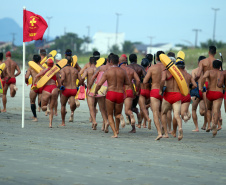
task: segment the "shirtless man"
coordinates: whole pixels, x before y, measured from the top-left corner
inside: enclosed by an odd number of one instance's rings
[[[16,78],[21,72],[19,67],[16,62],[11,59],[11,53],[9,50],[6,54],[6,59],[5,64],[7,65],[9,72],[11,76],[7,76],[9,75],[7,73],[5,77],[5,82],[3,95],[2,99],[3,103],[3,110],[0,112],[6,112],[6,106],[7,100],[6,96],[8,88],[10,88],[10,96],[13,97],[15,96],[17,90],[18,90],[16,86]],[[15,73],[14,75],[16,69],[17,71],[16,75]]]
[[[131,68],[127,67],[127,62],[125,56],[121,56],[119,59],[119,66],[126,71],[127,74],[129,79],[130,84],[130,88],[129,89],[125,89],[126,93],[126,97],[124,101],[125,109],[125,113],[128,117],[130,121],[132,126],[136,125],[135,124],[135,119],[132,111],[131,111],[133,100],[135,97],[135,92],[131,89],[135,88],[133,86],[132,80],[133,81],[134,79],[136,87],[138,93],[139,92],[140,86],[140,81],[139,77],[135,71]],[[133,132],[133,133],[137,131],[135,130],[131,131]]]
[[[87,83],[88,93],[89,95],[89,92],[91,88],[91,87],[98,75],[100,71],[104,72],[111,68],[112,64],[111,62],[110,64],[110,57],[114,55],[112,52],[108,57],[106,65],[103,65],[97,68],[92,77],[89,81],[89,83]],[[104,96],[102,97],[100,97],[96,98],[99,105],[100,110],[103,118],[103,123],[102,130],[103,130],[108,131],[108,129],[106,130],[106,127],[108,127],[108,122],[106,110],[106,103],[105,99],[106,97]],[[97,125],[94,125],[94,129],[96,126]],[[91,100],[93,100],[92,98]]]
[[[58,73],[56,73],[46,84],[43,88],[42,92],[41,105],[42,111],[46,111],[47,109],[47,104],[49,103],[50,110],[49,119],[49,128],[52,128],[53,113],[53,109],[55,105],[58,96],[58,87],[59,87],[61,86],[60,78]],[[54,63],[52,59],[48,59],[47,62],[47,64],[48,68],[43,70],[35,76],[33,83],[36,84],[38,80],[38,78],[42,76],[47,72],[53,67]],[[56,80],[58,84],[58,86],[57,88],[56,84]]]
[[[162,138],[162,135],[160,123],[160,113],[161,107],[162,97],[160,94],[161,90],[160,85],[162,77],[163,71],[165,70],[165,66],[160,62],[160,57],[159,59],[160,54],[164,54],[164,52],[162,51],[158,51],[156,55],[156,64],[151,66],[148,70],[146,75],[143,81],[144,84],[149,84],[149,81],[153,82],[152,83],[150,94],[151,107],[152,109],[154,121],[158,134],[157,138],[154,140],[158,140]],[[169,134],[166,134],[166,138],[168,135]],[[167,131],[165,132],[166,133],[167,133]]]
[[[60,89],[62,90],[61,101],[61,112],[62,122],[61,126],[65,126],[66,105],[66,104],[69,98],[70,100],[70,107],[71,111],[70,120],[73,120],[74,115],[74,111],[76,108],[75,97],[77,93],[77,87],[76,82],[77,78],[80,82],[79,85],[82,81],[81,77],[77,69],[73,68],[71,65],[72,54],[71,50],[67,49],[66,54],[66,58],[68,61],[67,65],[61,70],[61,85],[62,85]]]
[[[123,106],[123,101],[124,93],[123,95],[124,89],[124,85],[129,87],[130,83],[127,75],[124,69],[121,69],[118,65],[119,61],[119,57],[116,55],[112,55],[110,59],[110,63],[112,64],[112,67],[104,73],[100,81],[97,85],[95,91],[96,95],[98,91],[103,83],[107,80],[108,86],[108,91],[106,97],[106,102],[108,118],[111,127],[114,134],[112,137],[117,139],[119,132],[119,127],[121,114]],[[115,121],[114,123],[113,113],[115,117]],[[116,126],[115,124],[116,121]]]
[[[165,138],[169,138],[168,137],[166,122],[166,115],[168,111],[169,110],[173,108],[174,115],[173,120],[173,130],[171,133],[175,138],[176,136],[176,134],[177,124],[179,128],[178,131],[178,140],[180,140],[183,138],[182,121],[181,116],[180,118],[181,110],[181,95],[177,82],[168,70],[164,70],[162,74],[161,87],[160,85],[161,90],[164,84],[166,85],[166,90],[163,96],[162,109],[162,122],[165,134],[163,137]]]
[[[224,79],[224,75],[220,75],[224,72],[220,71],[220,69],[222,64],[220,60],[215,60],[211,63],[213,63],[213,68],[212,70],[208,70],[205,72],[201,81],[201,87],[203,86],[206,81],[206,79],[209,83],[208,85],[206,97],[207,97],[206,102],[207,100],[207,110],[208,108],[207,115],[208,127],[210,126],[211,118],[211,111],[212,109],[213,120],[213,124],[211,130],[212,128],[213,137],[215,137],[217,133],[217,125],[220,118],[220,110],[223,98],[223,89],[222,87],[224,83],[225,77]]]
[[[181,115],[182,119],[186,122],[190,119],[191,115],[189,111],[189,107],[191,99],[191,96],[189,92],[187,96],[183,96],[182,94],[181,99]],[[190,85],[191,83],[192,85],[192,87],[195,88],[197,87],[197,85],[195,81],[192,77],[185,69],[185,65],[184,61],[178,61],[176,64],[176,65],[184,77],[185,80],[189,89]]]
[[[38,121],[36,113],[36,105],[35,103],[37,95],[38,95],[39,99],[41,99],[41,96],[43,88],[41,88],[37,90],[32,90],[31,88],[30,93],[30,98],[31,110],[33,114],[32,121],[38,122],[36,121]],[[28,84],[29,75],[30,76],[31,76],[33,81],[34,81],[34,79],[37,74],[37,72],[33,69],[30,67],[29,67],[26,73],[25,78],[25,83]],[[40,67],[44,69],[40,63],[41,61],[41,57],[38,55],[34,55],[33,57],[33,61],[39,65]],[[31,83],[33,84],[35,83]]]
[[[129,57],[129,59],[131,63],[131,64],[127,66],[133,69],[134,69],[138,76],[139,76],[141,82],[141,79],[145,77],[146,73],[145,69],[141,66],[137,64],[137,55],[135,54],[131,54]],[[136,106],[137,106],[139,99],[139,94],[138,92],[136,96],[133,100],[132,107],[132,111],[136,113],[137,114],[138,124],[141,124],[142,120],[142,118],[139,112],[139,111]],[[133,133],[137,131],[136,130],[135,125],[130,125],[132,126],[132,130],[129,132]]]
[[[201,129],[205,130],[206,128],[203,126],[206,125],[207,121],[206,107],[203,99],[203,95],[202,90],[203,92],[203,87],[201,87],[201,80],[203,76],[203,72],[202,72],[200,77],[198,81],[197,80],[198,84],[199,92],[199,97],[192,97],[192,102],[193,100],[192,107],[192,116],[195,127],[195,130],[191,130],[194,132],[199,132],[198,121],[196,111],[199,104],[199,111],[201,116],[204,116],[204,123]],[[199,67],[195,68],[197,69],[192,70],[192,78],[196,79],[197,74]],[[201,56],[200,56],[198,60],[198,65],[200,61],[206,58],[207,57]]]

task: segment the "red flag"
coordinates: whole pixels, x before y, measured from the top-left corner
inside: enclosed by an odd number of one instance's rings
[[[48,26],[45,20],[39,15],[35,14],[32,12],[25,10],[23,10],[23,42],[28,42],[34,40],[42,40],[44,34]]]

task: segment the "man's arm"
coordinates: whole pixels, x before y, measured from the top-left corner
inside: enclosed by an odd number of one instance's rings
[[[88,67],[87,66],[89,65],[85,64],[85,66],[81,69],[79,73],[82,75],[84,72]]]
[[[79,72],[78,74],[78,78],[79,82],[78,86],[85,84],[84,83],[84,81],[83,81],[81,76]]]
[[[107,80],[107,73],[105,72],[98,83],[95,89],[94,95],[96,95],[98,91],[106,80]]]
[[[65,84],[64,83],[65,78],[65,74],[64,70],[61,70],[61,77],[60,82],[61,80],[61,85]]]
[[[30,75],[31,75],[31,71],[30,67],[29,67],[25,75],[25,83],[28,84],[28,80]]]
[[[136,72],[134,70],[134,77],[136,88],[136,92],[139,92],[140,88],[140,79]]]
[[[16,67],[17,73],[15,74],[15,78],[16,77],[21,74],[21,71],[18,65],[16,63]]]
[[[58,71],[56,74],[57,84],[58,82],[58,88],[62,87],[61,86],[61,81],[60,76]]]
[[[160,92],[162,92],[163,87],[165,83],[167,75],[167,71],[166,70],[162,72],[162,76],[160,84]]]
[[[150,78],[151,78],[152,73],[151,72],[151,68],[149,68],[145,77],[143,81],[143,84],[147,84],[148,83]]]
[[[76,63],[75,67],[80,73],[81,69],[81,68],[78,63]]]
[[[217,81],[217,85],[219,88],[223,88],[222,87],[224,83],[224,79],[225,73],[226,71],[222,71],[220,75],[220,77]]]
[[[34,77],[34,79],[33,83],[36,84],[37,80],[39,77],[43,76],[48,69],[44,69]]]
[[[191,77],[192,88],[197,88],[197,84],[192,76]]]
[[[88,85],[87,83],[87,88],[90,89],[91,89],[91,85],[92,86],[100,71],[100,67],[98,67],[92,77],[89,83]]]
[[[195,82],[196,80],[197,82],[200,77],[203,70],[203,68],[202,61],[200,61],[197,74],[196,75]]]
[[[201,87],[203,87],[206,80],[206,78],[208,78],[210,74],[210,71],[206,71],[204,75],[203,76],[202,80],[201,81]]]

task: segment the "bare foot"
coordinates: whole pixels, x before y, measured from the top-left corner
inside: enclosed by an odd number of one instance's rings
[[[125,126],[125,121],[123,115],[121,115],[120,118],[120,124],[123,129]]]
[[[14,86],[14,90],[17,91],[18,89],[15,84]]]
[[[1,112],[7,112],[6,109],[2,109]]]
[[[141,124],[136,124],[137,129],[138,128],[141,128]]]
[[[133,114],[130,115],[131,125],[135,125],[135,118]],[[139,123],[140,123],[140,122],[139,121]]]
[[[126,124],[129,125],[130,124],[128,116],[126,116]]]
[[[162,137],[162,135],[158,135],[155,140],[160,140]]]
[[[109,127],[109,123],[108,121],[106,125],[105,123],[105,133],[108,133],[109,132],[108,127]]]
[[[49,128],[54,128],[51,126],[49,126]]]
[[[217,134],[217,125],[213,124],[212,129],[213,136],[214,138]]]
[[[192,130],[192,132],[199,132],[199,129],[194,129],[196,130]]]
[[[69,122],[73,122],[74,115],[73,117],[73,114],[75,113],[72,112],[69,119]]]
[[[105,124],[103,122],[101,130],[104,131],[105,129]]]
[[[151,130],[151,119],[149,119],[148,122],[148,129]]]
[[[48,109],[45,113],[45,116],[48,116],[49,112]]]
[[[218,131],[222,129],[222,127],[218,127],[217,130]]]
[[[168,130],[168,132],[170,135],[172,131],[170,130]]]
[[[116,133],[119,134],[119,130],[116,130]]]
[[[58,113],[56,112],[53,114],[56,116],[58,116]]]
[[[206,130],[206,127],[202,126],[201,128],[202,130]]]
[[[178,141],[180,141],[183,137],[183,131],[181,127],[178,131]]]
[[[49,128],[52,128],[52,123],[49,123]]]
[[[166,134],[161,137],[163,138],[169,138],[168,134]]]
[[[67,126],[64,124],[60,124],[62,125],[58,125],[61,126]]]
[[[136,129],[132,129],[129,133],[136,133]]]
[[[93,123],[93,130],[94,130],[98,129],[95,127],[97,127],[97,123]]]
[[[140,123],[141,125],[142,119],[141,113],[138,113],[137,118],[138,116],[138,123]]]
[[[118,138],[118,135],[112,135],[114,136],[110,136],[113,138]]]
[[[80,101],[79,103],[78,99],[75,99],[76,108],[80,107]]]
[[[143,123],[143,128],[147,128],[146,123]]]
[[[211,128],[210,127],[206,129],[206,132],[210,132]]]
[[[38,119],[34,117],[32,121],[34,122],[38,122]]]
[[[174,137],[176,137],[176,133],[173,131],[172,130],[171,135]]]

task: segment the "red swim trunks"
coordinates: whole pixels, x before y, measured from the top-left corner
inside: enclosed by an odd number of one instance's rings
[[[43,87],[43,91],[48,91],[46,92],[52,93],[52,91],[56,88],[58,87],[54,84],[55,85],[46,85]]]
[[[153,97],[160,100],[161,101],[162,101],[162,97],[159,93],[160,90],[158,89],[152,89],[150,92],[150,97]]]
[[[16,78],[10,78],[8,82],[5,83],[9,85],[12,84],[16,84]]]
[[[62,91],[62,94],[67,97],[74,96],[76,96],[77,92],[77,89],[68,89],[64,88],[66,89]]]
[[[2,86],[4,87],[6,82],[2,80]]]
[[[140,91],[140,95],[144,96],[147,100],[148,99],[150,98],[150,90],[148,89],[141,89]]]
[[[177,103],[176,102],[181,100],[181,93],[179,92],[165,92],[163,96],[164,99],[171,104]]]
[[[205,84],[207,90],[208,88],[208,82],[206,80]]]
[[[224,96],[223,98],[226,99],[226,93],[225,91]]]
[[[135,98],[133,94],[133,90],[131,89],[127,90],[126,91],[126,98]]]
[[[224,97],[223,93],[218,91],[207,91],[207,92],[206,96],[209,101],[213,101]]]
[[[191,99],[191,97],[189,93],[187,96],[185,96],[181,95],[181,104],[186,103],[190,103]]]
[[[123,103],[124,101],[123,96],[124,98],[124,94],[122,93],[112,91],[108,91],[106,95],[106,99],[107,99],[112,102],[119,104]]]
[[[33,90],[34,92],[38,94],[42,94],[42,92],[44,87],[42,87],[36,90]],[[34,85],[31,85],[31,89],[33,86]]]
[[[199,94],[200,98],[198,99],[203,100],[203,94],[201,90],[199,90]]]

